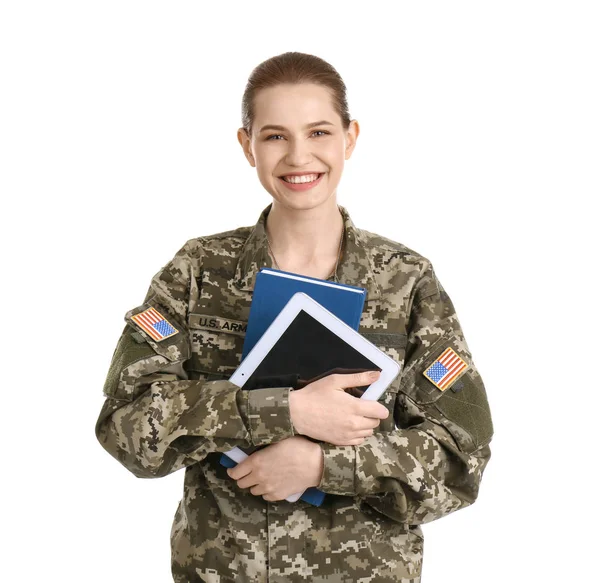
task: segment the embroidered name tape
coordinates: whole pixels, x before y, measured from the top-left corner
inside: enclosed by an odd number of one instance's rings
[[[439,389],[443,391],[450,387],[468,367],[467,363],[462,359],[458,355],[451,347],[447,347],[442,353],[422,374],[435,385]]]
[[[131,320],[137,325],[154,340],[158,342],[163,340],[178,333],[179,331],[167,321],[165,317],[153,307],[151,307],[131,317]]]
[[[220,316],[191,313],[189,316],[189,327],[191,328],[211,331],[216,332],[222,332],[244,336],[247,328],[247,322],[234,320]]]

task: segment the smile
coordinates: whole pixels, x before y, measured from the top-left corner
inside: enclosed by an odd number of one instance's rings
[[[308,174],[297,176],[292,176],[288,175],[280,177],[279,178],[286,187],[295,191],[300,191],[307,190],[316,186],[321,180],[325,173],[315,174]]]
[[[281,178],[287,182],[296,183],[296,184],[301,183],[312,182],[319,178],[320,174],[305,174],[307,175],[293,176],[285,176]]]

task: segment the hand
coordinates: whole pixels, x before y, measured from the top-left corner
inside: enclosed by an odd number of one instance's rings
[[[389,417],[389,410],[379,402],[360,399],[345,392],[345,388],[369,385],[379,379],[380,371],[346,374],[332,374],[307,385],[303,388],[290,393],[289,403],[292,422],[296,432],[335,445],[361,445],[365,438],[373,434],[373,429],[378,426],[381,420]]]
[[[274,501],[283,500],[293,494],[301,492],[312,486],[317,486],[320,482],[323,470],[323,458],[322,451],[319,445],[301,436],[293,436],[268,446],[253,453],[233,468],[227,470],[228,475],[237,481],[237,485],[241,488],[250,488],[250,493],[254,495],[261,495],[266,501]]]

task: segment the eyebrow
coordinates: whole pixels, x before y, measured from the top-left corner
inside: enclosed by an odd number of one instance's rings
[[[265,125],[260,129],[259,133],[260,133],[266,130],[274,130],[283,131],[287,128],[279,125]],[[305,126],[305,130],[316,126],[325,125],[335,125],[327,120],[321,120],[323,121],[314,122],[310,123]]]

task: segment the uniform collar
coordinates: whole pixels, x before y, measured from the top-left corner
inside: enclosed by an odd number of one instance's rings
[[[367,290],[366,301],[381,298],[381,290],[375,279],[373,260],[369,249],[365,243],[364,235],[354,225],[346,209],[342,206],[338,205],[344,221],[344,232],[343,255],[337,270],[338,279],[340,283],[362,287]],[[254,288],[255,276],[262,267],[274,267],[272,260],[268,252],[268,245],[266,233],[266,218],[272,207],[272,202],[261,213],[259,219],[246,241],[238,260],[235,276],[235,284],[240,290],[252,291]]]

